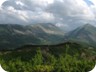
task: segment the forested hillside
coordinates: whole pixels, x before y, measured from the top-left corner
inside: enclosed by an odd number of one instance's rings
[[[42,46],[41,44],[41,46],[28,45],[21,47],[15,50],[9,51],[1,51],[0,54],[0,63],[1,63],[3,68],[8,71],[11,72],[40,72],[87,72],[93,69],[95,65],[96,61],[96,50],[95,48],[91,48],[91,47],[86,48],[79,44],[75,43],[68,42],[64,44],[52,45],[46,45]]]

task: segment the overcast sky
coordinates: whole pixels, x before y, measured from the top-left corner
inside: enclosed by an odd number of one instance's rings
[[[96,0],[0,0],[0,23],[5,24],[27,24],[44,23],[53,23],[62,28],[69,29],[74,28],[76,27],[84,24],[89,23],[93,25],[95,25],[96,23]]]

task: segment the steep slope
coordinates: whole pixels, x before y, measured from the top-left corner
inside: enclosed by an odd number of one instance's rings
[[[96,27],[93,26],[89,24],[87,24],[85,25],[80,27],[68,33],[65,37],[65,41],[70,41],[79,42],[85,45],[87,44],[87,45],[91,46],[95,46],[96,48]]]
[[[44,45],[45,44],[49,43],[47,44],[54,44],[52,43],[56,44],[54,43],[58,44],[56,43],[61,43],[61,42],[64,37],[62,36],[64,36],[64,32],[54,25],[50,23],[44,23],[46,24],[43,23],[41,24],[36,24],[27,26],[30,30],[31,28],[32,34],[33,32],[35,36],[41,40],[44,41]]]
[[[18,25],[5,25],[1,24],[3,25],[0,24],[0,49],[5,48],[11,48],[20,46],[25,44],[28,43],[34,44],[40,42],[40,40],[34,36],[34,35],[27,32],[28,28],[27,30],[24,26]]]
[[[26,26],[29,28],[32,27],[33,28],[32,31],[39,32],[41,31],[34,31],[37,29],[44,31],[46,33],[51,34],[64,35],[64,32],[59,28],[53,24],[49,23],[42,23],[38,24],[30,25]]]
[[[44,24],[28,25],[26,26],[14,24],[0,24],[0,49],[5,48],[5,49],[8,48],[15,48],[23,45],[30,44],[34,44],[32,45],[36,44],[34,45],[39,44],[51,44],[58,43],[61,39],[63,36],[62,34],[59,34],[59,32],[63,32],[58,28],[56,27],[51,24],[46,24],[46,28]],[[52,29],[54,30],[51,30],[51,26],[49,30],[49,27],[47,25],[53,26]]]

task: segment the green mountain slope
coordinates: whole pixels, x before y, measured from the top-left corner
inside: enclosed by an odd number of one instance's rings
[[[89,24],[87,24],[85,25],[80,27],[66,34],[65,39],[65,41],[69,41],[78,42],[84,45],[95,46],[96,48],[96,27],[93,26]]]
[[[58,27],[54,26],[52,25],[54,24],[43,24],[29,25],[26,26],[13,24],[0,24],[0,49],[5,48],[5,49],[8,48],[15,48],[23,45],[30,44],[34,44],[32,45],[37,44],[54,44],[60,42],[61,38],[62,40],[63,35],[62,35],[63,33],[60,34],[60,32],[62,32]],[[50,28],[47,26],[50,25]]]

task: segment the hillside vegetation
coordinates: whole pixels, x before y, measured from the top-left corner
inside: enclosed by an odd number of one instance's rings
[[[17,48],[24,45],[28,44],[37,45],[52,44],[62,43],[61,42],[61,41],[64,35],[63,31],[61,30],[53,24],[49,23],[49,24],[44,23],[46,24],[39,24],[29,25],[23,26],[25,25],[11,24],[0,24],[0,50],[7,49],[5,50]]]
[[[68,42],[64,44],[52,45],[43,45],[43,46],[38,45],[32,46],[34,45],[27,45],[11,51],[12,50],[8,51],[1,51],[0,54],[0,63],[1,63],[3,68],[8,71],[11,72],[40,72],[87,72],[93,69],[95,65],[96,61],[96,52],[95,48],[89,47],[86,48],[80,45],[80,44]]]

